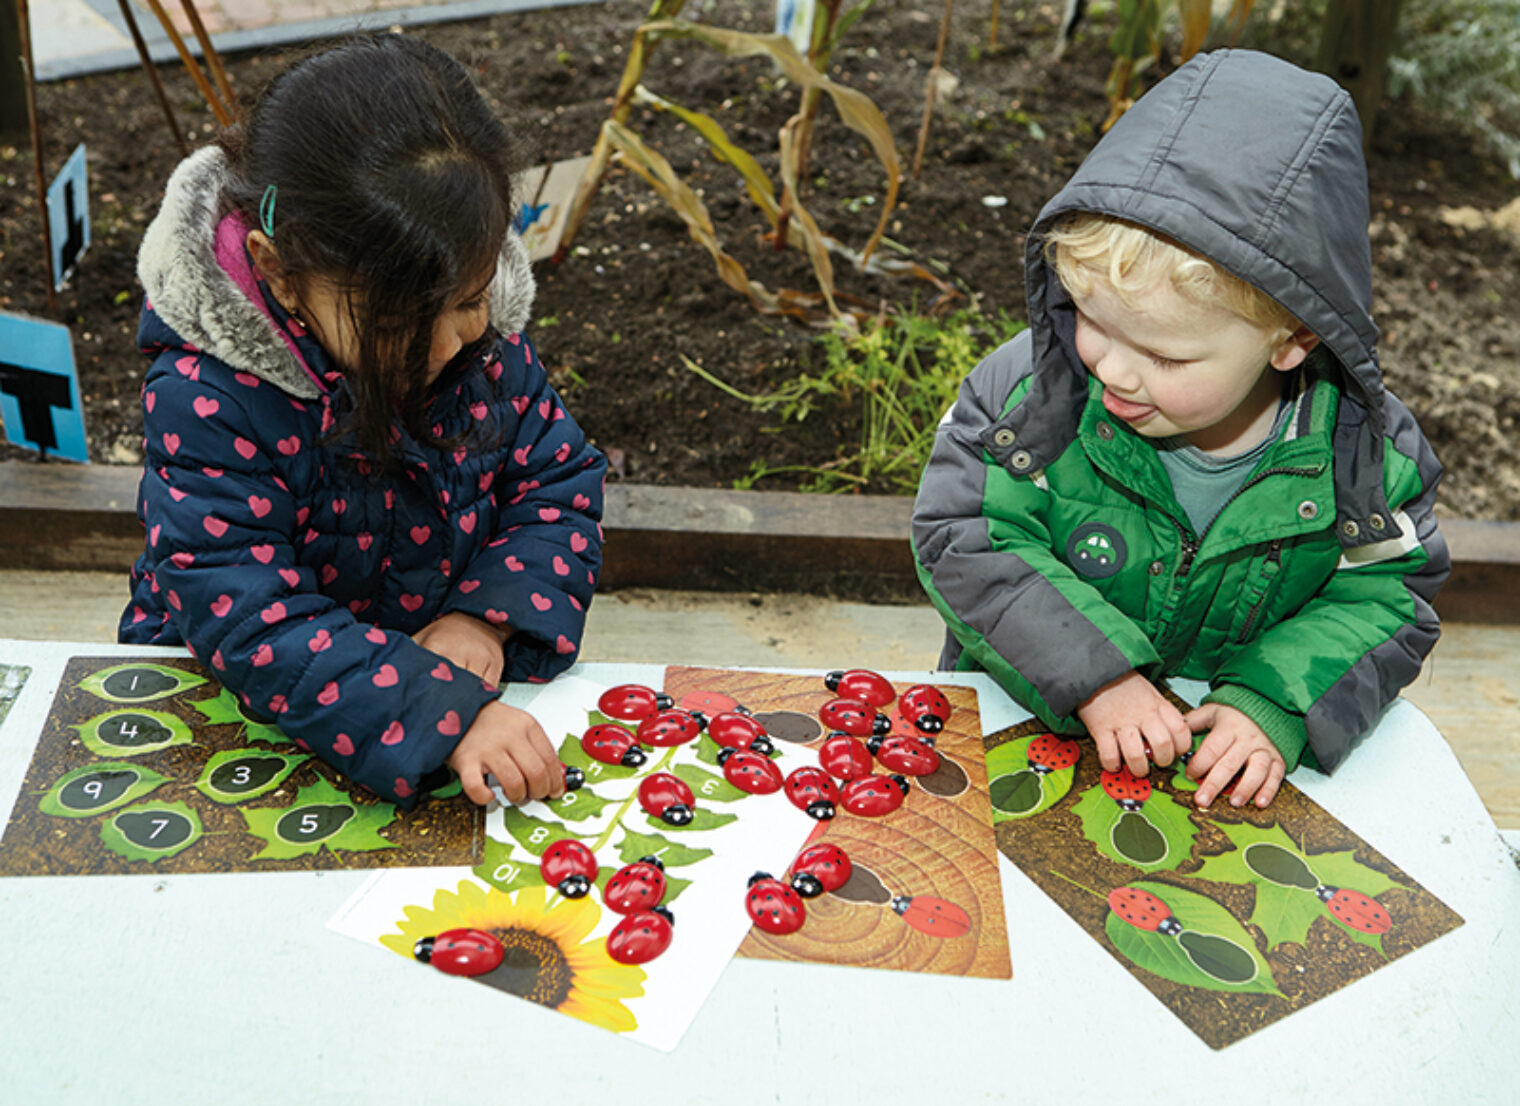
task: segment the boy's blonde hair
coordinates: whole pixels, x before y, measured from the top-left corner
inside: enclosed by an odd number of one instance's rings
[[[1062,218],[1046,235],[1044,254],[1066,289],[1080,296],[1090,295],[1095,278],[1107,282],[1125,303],[1133,306],[1137,298],[1167,279],[1175,291],[1196,304],[1221,306],[1264,330],[1292,333],[1300,327],[1299,321],[1272,297],[1227,272],[1208,259],[1147,228],[1107,216],[1082,211]]]

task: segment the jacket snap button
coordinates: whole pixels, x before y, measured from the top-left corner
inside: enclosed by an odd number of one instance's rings
[[[1099,438],[1105,441],[1109,441],[1113,439],[1114,435],[1114,430],[1112,426],[1105,422],[1099,422],[1096,427],[1096,432]]]
[[[1374,513],[1369,518],[1369,522],[1373,529],[1378,530],[1384,529],[1386,525],[1386,521],[1380,514]]]
[[[1360,529],[1358,524],[1353,520],[1348,519],[1341,524],[1341,530],[1344,536],[1350,539],[1354,539],[1359,535]]]
[[[1148,568],[1149,574],[1153,576],[1159,576],[1166,570],[1164,565],[1159,559],[1151,562]]]
[[[994,443],[1001,447],[1006,447],[1012,445],[1016,439],[1016,435],[1013,430],[1006,428],[1001,428],[994,432]]]
[[[1313,500],[1305,500],[1298,505],[1297,512],[1300,517],[1306,520],[1311,520],[1317,517],[1319,510],[1318,506]]]
[[[1028,451],[1020,450],[1013,453],[1010,457],[1010,464],[1017,470],[1021,471],[1030,467],[1032,460],[1031,454]]]

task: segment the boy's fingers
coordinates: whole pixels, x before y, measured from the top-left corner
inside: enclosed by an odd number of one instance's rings
[[[1110,733],[1099,735],[1094,735],[1101,767],[1106,771],[1117,771],[1121,763],[1121,758],[1115,734]]]
[[[1243,759],[1235,747],[1220,757],[1201,784],[1196,796],[1197,805],[1203,808],[1209,807],[1216,796],[1230,784],[1239,770]]]
[[[1239,779],[1231,792],[1229,799],[1232,806],[1239,808],[1254,797],[1267,779],[1270,760],[1264,753],[1253,753],[1244,766]]]
[[[1255,801],[1259,807],[1266,807],[1275,797],[1286,774],[1286,763],[1279,758],[1272,758],[1268,771],[1268,776],[1264,785],[1257,793]]]
[[[497,780],[498,785],[510,803],[517,805],[528,799],[528,786],[523,774],[513,759],[503,753],[496,757],[490,768]]]
[[[1144,776],[1148,774],[1150,764],[1144,740],[1138,728],[1130,725],[1120,731],[1119,744],[1125,764],[1133,776]]]
[[[1208,703],[1193,709],[1184,716],[1184,722],[1194,734],[1213,728],[1216,711],[1216,704]]]

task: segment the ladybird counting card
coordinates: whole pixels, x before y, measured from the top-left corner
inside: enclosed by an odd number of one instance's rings
[[[408,813],[355,786],[276,730],[243,717],[234,698],[189,657],[70,657],[0,844],[0,875],[60,875],[212,872],[470,864],[478,857],[483,841],[483,814],[459,792],[457,780]]]
[[[1209,1046],[1220,1049],[1345,986],[1463,924],[1458,915],[1291,784],[1284,783],[1269,808],[1233,807],[1223,799],[1202,812],[1191,801],[1196,788],[1181,762],[1141,777],[1102,770],[1091,743],[1046,733],[1032,720],[987,737],[987,765],[998,847]]]
[[[665,689],[672,699],[712,714],[739,709],[747,710],[776,744],[797,753],[804,767],[817,770],[839,795],[832,816],[817,818],[810,842],[835,846],[847,856],[851,875],[841,886],[806,900],[807,923],[791,934],[754,928],[739,950],[742,956],[1005,979],[1012,973],[975,690],[966,687],[919,685],[942,700],[945,716],[930,741],[912,720],[913,686],[860,670],[801,675],[675,666],[666,669]],[[890,810],[863,809],[851,802],[855,780],[878,782],[899,800]],[[857,728],[840,703],[864,703],[887,724],[876,734],[863,720]],[[810,799],[796,813],[806,821]]]
[[[750,928],[751,879],[760,871],[782,875],[807,838],[814,823],[789,803],[778,782],[805,758],[790,748],[738,764],[705,730],[710,719],[676,707],[654,689],[636,685],[605,686],[574,676],[558,678],[525,705],[549,735],[577,788],[552,802],[500,806],[488,815],[482,861],[472,870],[385,873],[363,887],[329,924],[333,929],[426,963],[446,973],[472,975],[477,981],[661,1049],[673,1050]],[[782,910],[786,888],[766,900]]]

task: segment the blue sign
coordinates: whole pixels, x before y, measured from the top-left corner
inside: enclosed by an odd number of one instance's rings
[[[55,291],[59,290],[74,270],[78,260],[90,243],[90,228],[85,144],[80,144],[73,152],[47,192]]]
[[[64,325],[0,311],[0,421],[10,442],[85,464],[89,461],[83,414],[70,332]]]

